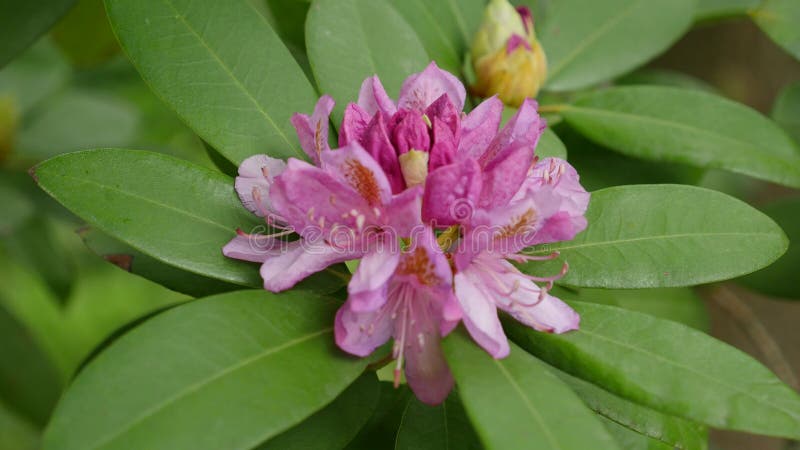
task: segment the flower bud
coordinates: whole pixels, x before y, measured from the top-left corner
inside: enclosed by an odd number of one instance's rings
[[[471,54],[476,81],[472,88],[475,94],[484,97],[496,95],[505,103],[514,106],[519,106],[527,98],[535,98],[546,77],[546,59],[543,49],[535,37],[532,18],[529,9],[522,7],[516,9],[506,0],[492,0],[485,10],[483,22],[474,39]]]
[[[408,188],[423,184],[428,174],[428,168],[429,154],[427,151],[411,150],[398,156],[402,173]]]

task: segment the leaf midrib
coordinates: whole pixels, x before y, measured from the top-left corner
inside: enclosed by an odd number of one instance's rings
[[[185,16],[174,5],[171,0],[162,0],[175,14],[176,18],[192,33],[212,57],[217,61],[219,65],[230,78],[253,104],[256,108],[275,130],[278,134],[293,151],[297,154],[297,150],[293,145],[281,128],[277,125],[269,113],[266,112],[258,101],[254,96],[244,85],[211,47],[207,42],[187,20]],[[256,15],[262,18],[262,20],[266,21],[261,14],[255,11]],[[245,2],[251,7],[248,2]]]
[[[717,233],[684,233],[668,235],[660,235],[648,236],[626,239],[621,239],[587,243],[565,246],[552,245],[546,250],[537,250],[532,253],[551,253],[552,249],[563,250],[571,250],[609,245],[612,245],[653,240],[663,240],[683,238],[705,237],[714,236],[776,236],[776,233],[766,232],[719,232]]]
[[[582,327],[580,333],[589,335],[591,337],[606,341],[624,348],[646,355],[646,356],[684,370],[700,377],[708,380],[713,384],[717,384],[726,388],[736,393],[752,399],[757,403],[765,405],[769,408],[773,408],[784,413],[790,418],[795,421],[800,420],[800,414],[794,413],[773,403],[765,401],[753,395],[747,391],[714,378],[702,371],[696,370],[689,366],[681,364],[676,361],[668,359],[655,352],[652,352],[644,348],[634,346],[625,342],[616,340],[607,336],[590,331]]]
[[[278,346],[269,348],[226,368],[189,386],[150,408],[134,419],[121,429],[99,440],[89,448],[98,449],[112,442],[134,428],[142,422],[178,400],[190,394],[199,390],[205,386],[226,375],[230,374],[262,359],[273,355],[282,351],[333,331],[333,327],[328,327],[288,341]]]
[[[492,361],[499,369],[504,376],[509,382],[512,387],[519,395],[522,399],[525,406],[531,413],[536,422],[543,431],[546,439],[551,444],[553,448],[562,449],[559,443],[551,433],[543,420],[542,416],[530,401],[516,381],[504,366],[502,362],[492,358]]]
[[[564,108],[564,111],[574,110],[581,111],[599,116],[623,117],[632,121],[635,121],[658,125],[662,127],[679,129],[711,137],[715,139],[752,149],[760,150],[761,148],[757,144],[734,138],[718,133],[679,122],[646,115],[640,115],[618,111],[584,106],[570,105]],[[786,155],[768,152],[766,155],[775,159],[782,163],[800,162],[800,155]],[[754,156],[765,156],[764,154],[754,153]],[[792,156],[794,156],[796,161],[792,161]],[[567,120],[570,120],[567,113]]]

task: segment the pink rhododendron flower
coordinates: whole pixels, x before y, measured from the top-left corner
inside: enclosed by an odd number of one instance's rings
[[[497,315],[498,308],[539,331],[560,333],[578,328],[579,317],[571,308],[547,292],[554,282],[567,271],[544,278],[523,274],[511,263],[556,258],[556,254],[536,256],[524,252],[531,245],[571,239],[586,227],[585,212],[590,196],[580,185],[576,171],[565,161],[551,157],[538,162],[533,152],[545,126],[534,101],[528,99],[501,130],[502,102],[490,97],[467,114],[462,113],[466,95],[460,80],[431,63],[423,72],[408,77],[395,104],[376,77],[369,77],[362,85],[357,103],[348,104],[339,133],[338,149],[328,146],[328,120],[334,104],[332,98],[323,95],[311,116],[297,114],[292,118],[302,147],[314,164],[291,158],[286,163],[263,155],[248,158],[240,167],[235,187],[244,205],[277,231],[271,235],[240,232],[222,249],[225,256],[260,263],[265,290],[278,291],[290,288],[302,279],[337,262],[362,259],[348,286],[348,298],[335,318],[335,337],[340,349],[364,357],[393,337],[396,384],[403,369],[408,383],[419,399],[434,405],[444,400],[454,383],[438,342],[461,321],[478,344],[497,359],[508,354],[508,343]],[[296,241],[284,240],[290,233],[300,236]]]

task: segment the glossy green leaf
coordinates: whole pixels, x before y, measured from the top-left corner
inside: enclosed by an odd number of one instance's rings
[[[711,93],[717,93],[718,91],[714,86],[699,78],[677,71],[666,69],[645,68],[626,75],[615,80],[615,84],[620,85],[649,85],[664,86],[705,91]]]
[[[602,417],[613,423],[632,431],[646,438],[646,442],[653,440],[670,449],[700,450],[707,448],[708,438],[708,432],[707,427],[687,420],[661,413],[616,396],[592,384],[559,371],[559,376],[586,404],[590,408]]]
[[[312,112],[316,98],[315,91],[280,39],[262,15],[246,0],[146,0],[142,1],[106,0],[106,7],[110,20],[123,48],[150,87],[173,108],[194,131],[237,165],[248,156],[265,152],[275,157],[302,156],[294,130],[289,120],[294,112]]]
[[[769,37],[790,54],[800,61],[800,29],[797,25],[800,20],[800,4],[795,0],[763,0],[754,11],[751,11],[750,14],[755,22]]]
[[[800,151],[784,132],[772,122],[755,111],[735,102],[703,92],[664,87],[619,87],[587,94],[561,112],[567,123],[597,143],[629,155],[645,159],[682,163],[707,168],[720,168],[793,187],[800,187]]]
[[[623,289],[593,289],[589,288],[575,289],[568,289],[556,287],[552,293],[561,299],[596,303],[619,307],[652,315],[657,317],[682,323],[702,331],[710,331],[710,320],[703,300],[690,288]]]
[[[397,430],[399,429],[401,419],[407,405],[413,395],[407,385],[403,384],[394,389],[393,383],[382,381],[380,385],[380,394],[376,408],[366,425],[360,430],[358,434],[344,449],[349,450],[369,450],[394,448]]]
[[[511,339],[531,353],[562,370],[603,388],[612,393],[663,412],[696,421],[713,427],[797,439],[800,435],[800,396],[757,361],[740,351],[701,332],[677,323],[618,308],[594,304],[573,302],[572,305],[581,316],[581,330],[559,335],[540,333],[511,321],[506,321],[505,328]]]
[[[544,89],[559,91],[572,90],[605,81],[640,66],[666,49],[689,28],[694,12],[694,0],[612,0],[588,3],[583,0],[562,0],[552,3],[537,31],[548,59],[548,79]]]
[[[394,446],[394,450],[436,450],[445,449],[478,450],[483,448],[467,417],[458,394],[454,390],[448,397],[444,403],[436,406],[427,405],[421,402],[412,395],[403,411]]]
[[[761,0],[697,0],[695,12],[695,20],[698,21],[718,19],[740,16],[742,17],[746,16],[748,12],[758,6]]]
[[[675,450],[675,447],[670,446],[659,441],[638,433],[628,428],[602,416],[599,417],[618,445],[621,450]],[[705,448],[698,448],[698,450],[705,450]]]
[[[37,38],[46,32],[61,16],[65,14],[76,0],[38,0],[17,2],[13,1],[5,1],[0,3],[0,67],[4,66],[20,52],[35,42]]]
[[[773,262],[785,252],[788,244],[785,234],[769,217],[738,199],[707,189],[678,185],[638,185],[608,188],[593,193],[586,216],[589,226],[572,241],[541,245],[535,248],[535,253],[546,254],[556,251],[560,252],[559,259],[545,263],[530,263],[524,266],[527,272],[540,274],[557,273],[565,260],[571,267],[560,283],[573,286],[628,289],[689,286],[732,278],[758,270]]]
[[[223,257],[220,249],[234,236],[237,226],[247,231],[258,225],[257,218],[242,206],[233,188],[233,178],[168,156],[149,152],[115,149],[102,149],[65,154],[49,160],[36,167],[34,175],[41,187],[66,207],[102,231],[163,262],[190,272],[241,285],[257,287],[261,285],[256,265]]]
[[[470,339],[465,333],[459,331],[450,335],[443,344],[448,363],[456,380],[465,409],[485,447],[490,449],[535,448],[543,450],[573,448],[577,449],[600,448],[611,450],[617,448],[613,440],[595,416],[567,386],[548,370],[547,366],[512,343],[510,356],[500,360],[495,360]]]
[[[795,197],[775,201],[764,207],[763,211],[779,224],[788,235],[790,241],[788,250],[775,264],[745,277],[740,280],[744,285],[769,295],[790,299],[800,299],[800,288],[797,283],[797,273],[800,266],[800,198]]]
[[[457,74],[461,72],[463,59],[480,24],[486,3],[484,0],[456,0],[438,1],[416,0],[391,0],[392,4],[400,13],[416,32],[431,59],[437,62],[440,67],[452,73]]]
[[[353,438],[367,421],[375,409],[380,393],[380,387],[375,374],[370,372],[363,375],[358,379],[330,404],[296,426],[270,440],[256,449],[258,450],[340,450]]]
[[[340,303],[300,292],[275,295],[262,291],[241,291],[195,301],[163,313],[119,339],[81,372],[60,402],[45,433],[44,449],[146,448],[151,450],[180,448],[205,449],[249,449],[290,428],[331,402],[363,371],[367,360],[349,357],[335,347],[332,330],[333,314]]]
[[[424,69],[429,62],[429,56],[413,29],[386,0],[315,0],[310,8],[306,23],[306,43],[311,66],[321,92],[331,95],[336,100],[335,123],[340,123],[343,111],[346,105],[357,100],[360,87],[365,78],[377,74],[390,97],[396,97],[405,78]]]
[[[800,144],[800,82],[796,82],[785,87],[778,96],[772,110],[771,116],[789,135],[793,137],[796,143]]]

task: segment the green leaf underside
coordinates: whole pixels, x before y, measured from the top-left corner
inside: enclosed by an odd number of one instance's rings
[[[397,432],[394,450],[440,450],[444,449],[477,450],[483,449],[467,417],[458,394],[453,390],[444,403],[436,406],[430,406],[423,403],[411,396],[405,406]]]
[[[795,58],[800,60],[800,29],[797,25],[800,20],[800,4],[795,0],[763,0],[751,14],[757,25],[774,41]]]
[[[403,81],[411,74],[423,70],[431,60],[414,31],[397,11],[385,0],[315,0],[310,8],[306,23],[306,42],[310,63],[321,92],[331,95],[337,102],[334,112],[334,123],[338,125],[341,121],[344,109],[348,103],[357,101],[362,82],[369,76],[378,75],[389,96],[396,99]]]
[[[583,0],[562,0],[551,5],[537,31],[548,60],[548,79],[545,86],[547,90],[563,91],[584,87],[604,81],[636,68],[665,50],[683,34],[690,26],[694,10],[694,0],[614,0],[587,3]]]
[[[140,251],[169,265],[197,274],[245,286],[261,286],[257,265],[225,258],[220,249],[234,236],[237,226],[249,232],[260,222],[244,208],[235,193],[232,179],[220,173],[171,157],[150,152],[116,149],[102,149],[71,153],[50,159],[35,168],[35,176],[43,189],[70,210],[102,231]]]
[[[543,363],[513,344],[508,358],[496,360],[475,344],[465,333],[455,332],[443,342],[449,365],[456,380],[465,409],[485,447],[491,449],[532,448],[542,449],[601,448],[610,450],[618,448],[599,420],[564,383],[551,373]]]
[[[616,396],[592,384],[560,371],[556,371],[560,378],[593,410],[601,416],[636,433],[658,442],[672,449],[699,450],[707,447],[708,433],[706,426],[661,413]]]
[[[359,378],[330,404],[294,427],[273,438],[256,449],[259,450],[340,450],[355,436],[368,420],[375,409],[380,395],[380,386],[374,372],[367,372]]]
[[[363,371],[367,361],[346,356],[334,346],[332,329],[333,313],[340,303],[303,293],[270,294],[264,291],[239,291],[196,301],[173,309],[154,318],[121,338],[95,360],[79,375],[60,402],[45,434],[45,449],[104,449],[127,448],[168,449],[249,449],[290,428],[331,402]]]
[[[719,428],[790,438],[800,438],[800,396],[759,363],[739,350],[684,325],[613,307],[573,301],[572,305],[581,316],[581,329],[561,335],[539,333],[510,321],[505,321],[505,328],[512,340],[536,356],[564,371],[594,384],[612,393],[657,410]]]
[[[776,201],[764,206],[763,211],[779,224],[786,232],[790,239],[789,249],[776,263],[741,279],[742,283],[749,287],[772,296],[794,299],[800,299],[800,292],[797,285],[797,271],[800,266],[800,198],[795,197]]]
[[[462,67],[462,59],[469,46],[480,23],[485,5],[484,0],[443,0],[437,1],[415,0],[391,0],[392,6],[404,17],[407,22],[416,32],[431,59],[435,61],[443,69],[455,74],[460,74]]]
[[[770,120],[742,105],[708,93],[666,87],[636,86],[632,87],[619,87],[587,94],[561,112],[567,122],[592,140],[611,149],[639,158],[682,163],[708,168],[720,168],[793,187],[800,187],[800,152],[788,136]]]
[[[558,283],[580,287],[598,287],[623,289],[690,286],[737,277],[767,266],[786,251],[787,241],[785,234],[769,217],[739,200],[716,191],[683,185],[636,185],[607,188],[593,193],[587,213],[588,228],[571,241],[537,246],[532,251],[537,254],[548,254],[554,251],[560,252],[560,257],[550,262],[525,264],[521,266],[524,272],[540,274],[557,273],[565,260],[570,266],[569,272]]]
[[[5,1],[0,4],[0,68],[9,62],[20,52],[35,42],[37,38],[43,34],[63,15],[74,5],[75,0],[40,0],[33,2],[23,2]]]
[[[315,90],[265,18],[246,0],[146,0],[142,1],[106,0],[106,7],[110,20],[123,48],[152,90],[171,106],[194,131],[236,165],[249,156],[262,153],[281,158],[302,156],[290,118],[294,112],[311,112],[316,100]]]

